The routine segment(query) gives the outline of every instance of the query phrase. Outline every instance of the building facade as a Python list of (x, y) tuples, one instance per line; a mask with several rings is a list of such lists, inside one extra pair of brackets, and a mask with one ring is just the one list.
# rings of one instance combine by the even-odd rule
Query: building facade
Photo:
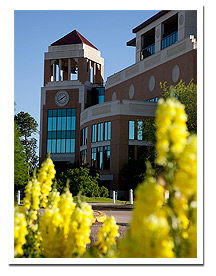
[(134, 64), (107, 78), (105, 88), (103, 85), (104, 61), (96, 47), (75, 30), (52, 44), (49, 47), (44, 59), (44, 86), (41, 90), (40, 162), (44, 160), (49, 152), (55, 164), (67, 162), (71, 163), (78, 161), (84, 165), (92, 166), (99, 172), (102, 185), (108, 187), (111, 195), (113, 190), (118, 191), (119, 197), (127, 197), (128, 192), (121, 181), (119, 172), (122, 165), (132, 157), (136, 159), (151, 144), (145, 140), (139, 127), (146, 118), (154, 117), (158, 99), (162, 96), (160, 84), (166, 81), (168, 85), (176, 85), (181, 79), (187, 84), (192, 78), (196, 84), (197, 78), (197, 11), (161, 11), (132, 30), (136, 37), (127, 42), (127, 46), (136, 47), (136, 55)]

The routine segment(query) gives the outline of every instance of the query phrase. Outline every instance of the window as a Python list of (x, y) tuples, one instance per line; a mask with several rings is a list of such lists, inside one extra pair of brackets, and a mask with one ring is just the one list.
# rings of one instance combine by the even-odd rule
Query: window
[(96, 152), (97, 148), (95, 147), (90, 150), (92, 150), (91, 163), (92, 167), (96, 168)]
[(110, 168), (110, 146), (105, 146), (104, 149), (104, 170), (109, 170)]
[(102, 147), (98, 147), (97, 150), (97, 169), (101, 169), (100, 170), (102, 169), (103, 155), (103, 148)]
[(104, 103), (105, 97), (105, 88), (104, 87), (102, 88), (96, 88), (98, 91), (98, 103), (101, 104), (99, 103)]
[(97, 125), (95, 124), (93, 125), (92, 126), (92, 143), (95, 142), (96, 142), (97, 138)]
[(88, 127), (86, 127), (82, 129), (81, 134), (81, 145), (86, 145), (87, 143), (88, 129)]
[(104, 125), (104, 140), (106, 141), (111, 139), (111, 122), (105, 122)]
[(162, 23), (163, 28), (161, 44), (161, 50), (162, 50), (167, 47), (168, 47), (173, 44), (177, 42), (178, 40), (178, 14), (175, 14)]
[(47, 152), (54, 153), (75, 153), (75, 141), (76, 119), (76, 109), (74, 108), (72, 109), (52, 109), (48, 110), (48, 125), (47, 130), (48, 128), (47, 135)]
[(153, 98), (145, 100), (147, 102), (156, 102), (157, 104), (158, 100), (158, 97), (154, 97), (156, 98)]
[(98, 126), (98, 142), (101, 141), (103, 141), (103, 123), (99, 123)]
[(137, 140), (143, 140), (143, 121), (138, 121), (137, 130)]
[(134, 140), (135, 125), (135, 122), (133, 121), (129, 121), (129, 138), (130, 140)]
[(87, 164), (87, 150), (83, 150), (82, 152), (81, 150), (81, 164), (83, 165)]

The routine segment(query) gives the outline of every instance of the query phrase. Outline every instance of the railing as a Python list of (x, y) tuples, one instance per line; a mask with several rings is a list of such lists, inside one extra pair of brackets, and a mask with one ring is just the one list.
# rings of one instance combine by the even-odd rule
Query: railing
[(178, 38), (178, 33), (177, 31), (173, 33), (166, 37), (161, 40), (161, 50), (162, 50), (167, 47), (177, 42)]
[(142, 60), (154, 54), (155, 54), (155, 44), (153, 44), (145, 48), (141, 51), (141, 60)]

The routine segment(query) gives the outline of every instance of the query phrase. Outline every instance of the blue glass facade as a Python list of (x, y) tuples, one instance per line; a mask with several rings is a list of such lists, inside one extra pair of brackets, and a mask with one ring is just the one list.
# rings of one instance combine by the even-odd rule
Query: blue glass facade
[(135, 122), (133, 121), (129, 121), (129, 138), (130, 140), (134, 140), (135, 138)]
[(106, 141), (111, 139), (111, 122), (105, 122), (104, 125), (104, 140)]
[(93, 124), (95, 125), (92, 125), (92, 143), (97, 141), (97, 124)]
[(98, 142), (103, 141), (103, 123), (99, 123), (98, 126), (98, 141), (97, 139)]
[(76, 121), (76, 110), (77, 109), (74, 108), (70, 109), (52, 109), (48, 110), (48, 120), (47, 143), (47, 152), (54, 153), (75, 153), (75, 143)]

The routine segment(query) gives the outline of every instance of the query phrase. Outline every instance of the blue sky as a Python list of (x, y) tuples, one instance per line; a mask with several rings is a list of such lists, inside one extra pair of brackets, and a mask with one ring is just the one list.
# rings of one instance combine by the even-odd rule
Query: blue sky
[(70, 10), (14, 10), (14, 100), (16, 104), (15, 109), (15, 115), (21, 111), (27, 112), (37, 120), (40, 125), (40, 101), (41, 87), (43, 86), (44, 62), (44, 54), (48, 49), (49, 45), (75, 29), (79, 32), (95, 46), (99, 49), (104, 60), (105, 64), (105, 82), (107, 77), (129, 66), (135, 62), (135, 47), (126, 46), (126, 42), (135, 37), (131, 30), (158, 12), (159, 10)]

